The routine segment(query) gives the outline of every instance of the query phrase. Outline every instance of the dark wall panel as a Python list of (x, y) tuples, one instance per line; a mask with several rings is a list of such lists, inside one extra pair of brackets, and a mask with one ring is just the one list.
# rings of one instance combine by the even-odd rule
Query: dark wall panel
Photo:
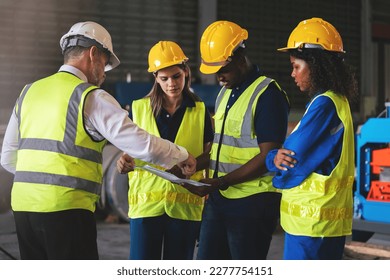
[(252, 62), (257, 63), (264, 72), (271, 77), (276, 79), (287, 92), (290, 98), (293, 109), (303, 109), (307, 101), (305, 95), (301, 94), (290, 76), (291, 70), (288, 55), (276, 51), (277, 48), (286, 46), (288, 38), (291, 32), (301, 20), (314, 17), (321, 17), (330, 22), (336, 27), (342, 36), (345, 50), (347, 50), (347, 60), (358, 70), (360, 66), (360, 1), (352, 0), (341, 1), (337, 0), (322, 1), (302, 0), (245, 1), (225, 0), (218, 0), (218, 19), (224, 19), (234, 21), (249, 31), (249, 37), (247, 43), (249, 54)]

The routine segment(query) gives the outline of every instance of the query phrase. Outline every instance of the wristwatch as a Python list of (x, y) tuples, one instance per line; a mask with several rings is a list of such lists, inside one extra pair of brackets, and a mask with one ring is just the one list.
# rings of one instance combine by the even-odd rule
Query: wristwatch
[(229, 187), (228, 183), (224, 180), (224, 176), (219, 177), (217, 178), (219, 183), (218, 188), (221, 190), (225, 190)]

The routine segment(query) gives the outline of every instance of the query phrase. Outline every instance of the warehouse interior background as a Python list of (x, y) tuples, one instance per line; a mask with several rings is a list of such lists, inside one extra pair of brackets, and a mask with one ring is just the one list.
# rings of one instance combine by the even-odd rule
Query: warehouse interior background
[[(0, 47), (0, 148), (2, 144), (7, 124), (17, 97), (25, 84), (56, 72), (62, 64), (63, 59), (59, 45), (60, 38), (75, 22), (91, 20), (102, 24), (111, 33), (115, 52), (121, 61), (121, 65), (108, 73), (106, 81), (102, 86), (117, 98), (120, 89), (128, 89), (120, 95), (121, 106), (127, 100), (147, 94), (145, 86), (149, 85), (152, 77), (147, 71), (147, 57), (149, 49), (159, 40), (172, 40), (180, 44), (188, 57), (194, 80), (194, 85), (207, 86), (209, 90), (219, 88), (214, 75), (202, 75), (199, 71), (199, 39), (205, 27), (215, 20), (229, 20), (237, 23), (249, 31), (247, 47), (251, 61), (259, 65), (266, 75), (275, 79), (286, 91), (290, 99), (292, 108), (290, 118), (292, 122), (298, 120), (303, 113), (307, 99), (298, 89), (290, 76), (291, 70), (288, 55), (276, 52), (277, 48), (285, 46), (290, 33), (301, 20), (313, 17), (320, 17), (332, 23), (342, 36), (347, 61), (355, 68), (359, 83), (359, 101), (352, 105), (354, 120), (357, 125), (362, 123), (370, 117), (375, 117), (385, 109), (384, 103), (390, 100), (390, 3), (386, 0), (294, 0), (253, 1), (247, 0), (235, 1), (229, 0), (66, 0), (0, 0), (0, 28), (2, 36)], [(13, 177), (0, 167), (0, 205), (5, 205), (4, 201), (9, 199), (4, 193), (9, 191)], [(207, 92), (202, 98), (214, 97)]]

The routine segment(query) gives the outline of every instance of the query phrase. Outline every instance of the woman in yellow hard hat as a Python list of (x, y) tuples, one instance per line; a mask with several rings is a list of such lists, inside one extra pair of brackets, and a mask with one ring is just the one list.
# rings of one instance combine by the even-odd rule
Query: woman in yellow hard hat
[[(160, 41), (150, 49), (148, 60), (149, 64), (148, 72), (153, 73), (155, 80), (154, 84), (150, 92), (146, 97), (133, 102), (131, 112), (133, 121), (142, 128), (150, 133), (184, 146), (197, 158), (197, 171), (190, 179), (199, 180), (204, 177), (203, 169), (208, 166), (209, 155), (213, 134), (211, 119), (204, 103), (190, 90), (191, 72), (187, 63), (188, 59), (177, 43), (170, 41)], [(128, 194), (129, 204), (130, 232), (130, 259), (193, 259), (195, 244), (198, 237), (200, 222), (205, 198), (193, 194), (183, 187), (155, 175), (143, 169), (137, 168), (129, 174), (129, 190)], [(118, 161), (118, 171), (123, 172), (129, 172), (132, 160), (129, 156), (123, 155)], [(181, 169), (177, 166), (168, 171), (181, 177)], [(136, 161), (137, 167), (145, 163)]]
[(309, 95), (311, 99), (301, 120), (286, 140), (282, 149), (271, 151), (266, 158), (269, 171), (278, 171), (272, 181), (276, 188), (283, 189), (281, 205), (281, 224), (286, 233), (285, 238), (284, 259), (342, 259), (346, 235), (351, 235), (353, 210), (352, 187), (354, 176), (354, 131), (349, 102), (354, 99), (357, 91), (357, 83), (353, 73), (344, 60), (345, 53), (341, 37), (333, 25), (320, 18), (312, 18), (301, 22), (292, 32), (288, 40), (287, 47), (277, 50), (289, 53), (292, 70), (291, 76), (301, 91)]

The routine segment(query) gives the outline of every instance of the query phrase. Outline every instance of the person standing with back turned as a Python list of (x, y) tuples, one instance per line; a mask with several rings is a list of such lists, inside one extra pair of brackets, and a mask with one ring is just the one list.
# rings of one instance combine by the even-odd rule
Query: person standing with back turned
[(1, 164), (6, 170), (15, 174), (11, 196), (11, 205), (13, 210), (21, 259), (98, 259), (96, 223), (93, 213), (99, 198), (102, 180), (102, 151), (107, 140), (133, 157), (169, 168), (178, 163), (186, 175), (194, 174), (197, 161), (184, 148), (170, 142), (151, 135), (138, 127), (128, 118), (128, 114), (111, 95), (99, 88), (105, 78), (105, 73), (119, 65), (119, 60), (114, 53), (110, 33), (98, 23), (88, 21), (74, 24), (60, 40), (60, 44), (64, 57), (64, 63), (57, 73), (25, 86), (17, 101), (9, 122), (4, 139), (2, 151)]
[(271, 151), (267, 157), (267, 167), (277, 173), (273, 180), (274, 187), (283, 189), (281, 205), (281, 224), (285, 232), (284, 259), (342, 259), (346, 237), (352, 229), (354, 165), (354, 132), (349, 102), (356, 98), (357, 84), (353, 73), (344, 60), (345, 53), (341, 36), (333, 25), (320, 18), (311, 18), (300, 22), (290, 35), (286, 47), (277, 50), (289, 53), (292, 67), (291, 76), (301, 91), (309, 95), (311, 99), (301, 120), (286, 140), (282, 149)]
[[(153, 73), (155, 81), (151, 90), (144, 98), (133, 101), (131, 113), (133, 121), (142, 128), (154, 135), (167, 139), (188, 149), (197, 159), (197, 171), (190, 179), (197, 180), (204, 178), (203, 171), (207, 167), (213, 134), (211, 118), (204, 103), (190, 90), (191, 80), (191, 72), (187, 63), (188, 59), (179, 45), (171, 41), (160, 41), (150, 49), (148, 57), (149, 65), (148, 72)], [(170, 182), (140, 168), (129, 173), (129, 188), (130, 248), (130, 259), (169, 259), (173, 260), (188, 259), (193, 259), (195, 246), (199, 235), (200, 222), (205, 199), (190, 192), (181, 186)], [(117, 163), (118, 171), (122, 173), (131, 171), (125, 165), (130, 163), (129, 156), (125, 154), (120, 157)], [(180, 177), (181, 170), (177, 165), (168, 171)], [(136, 165), (145, 165), (138, 161)]]
[(199, 70), (205, 74), (216, 74), (219, 81), (223, 86), (217, 97), (215, 109), (215, 134), (211, 151), (210, 178), (200, 181), (211, 184), (211, 187), (199, 188), (190, 187), (192, 191), (197, 191), (201, 195), (210, 194), (206, 201), (202, 221), (197, 259), (266, 259), (273, 233), (278, 223), (279, 216), (280, 194), (272, 185), (272, 178), (265, 166), (265, 158), (269, 150), (281, 147), (286, 135), (288, 120), (289, 105), (286, 94), (275, 81), (263, 75), (258, 66), (251, 63), (246, 53), (246, 45), (244, 41), (248, 38), (248, 32), (235, 23), (228, 21), (216, 21), (207, 27), (201, 38), (200, 47), (202, 62)]

